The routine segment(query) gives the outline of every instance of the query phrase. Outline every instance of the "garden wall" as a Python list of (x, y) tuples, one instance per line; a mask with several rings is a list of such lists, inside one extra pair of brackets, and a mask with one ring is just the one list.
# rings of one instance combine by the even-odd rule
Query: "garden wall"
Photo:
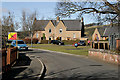
[(89, 52), (88, 56), (96, 58), (107, 62), (119, 64), (118, 63), (120, 64), (120, 55), (118, 53), (107, 51), (109, 50), (96, 49), (90, 49)]

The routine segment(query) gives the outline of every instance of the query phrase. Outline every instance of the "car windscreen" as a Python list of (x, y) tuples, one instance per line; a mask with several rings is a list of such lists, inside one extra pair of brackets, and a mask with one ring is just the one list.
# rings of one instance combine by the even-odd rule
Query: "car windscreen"
[(61, 42), (58, 40), (56, 40), (56, 42)]
[(24, 44), (24, 41), (18, 41), (18, 44)]
[(84, 43), (86, 41), (80, 41), (80, 43)]

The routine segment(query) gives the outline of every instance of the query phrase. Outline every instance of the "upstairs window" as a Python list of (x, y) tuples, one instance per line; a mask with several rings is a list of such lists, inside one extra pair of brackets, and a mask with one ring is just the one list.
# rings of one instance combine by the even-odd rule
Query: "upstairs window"
[(36, 33), (36, 38), (38, 38), (38, 33)]
[(62, 29), (59, 29), (59, 33), (62, 33)]
[(76, 38), (76, 36), (74, 32), (73, 34), (73, 38)]
[(51, 33), (51, 29), (49, 29), (49, 33)]

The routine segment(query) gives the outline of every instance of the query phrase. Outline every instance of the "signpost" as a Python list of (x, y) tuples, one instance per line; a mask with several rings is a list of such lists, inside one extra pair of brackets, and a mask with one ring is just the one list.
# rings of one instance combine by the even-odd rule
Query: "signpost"
[(8, 32), (8, 40), (16, 40), (16, 48), (17, 46), (17, 32)]
[(17, 32), (8, 32), (8, 40), (17, 40)]

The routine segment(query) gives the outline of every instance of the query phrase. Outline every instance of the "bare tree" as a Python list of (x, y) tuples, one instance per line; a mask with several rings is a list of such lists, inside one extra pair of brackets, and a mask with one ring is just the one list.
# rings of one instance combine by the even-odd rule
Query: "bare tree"
[[(15, 29), (18, 29), (19, 25), (17, 24), (19, 23), (14, 20), (15, 16), (13, 16), (13, 13), (9, 12), (8, 11), (8, 15), (2, 17), (1, 23), (2, 27), (2, 37), (3, 43), (6, 44), (8, 33), (8, 32), (15, 31)], [(3, 46), (5, 47), (6, 45)]]
[(109, 22), (118, 20), (120, 13), (120, 2), (119, 0), (115, 2), (109, 2), (106, 0), (102, 0), (102, 2), (90, 2), (90, 0), (86, 2), (59, 2), (57, 3), (56, 14), (58, 16), (65, 17), (69, 16), (70, 18), (71, 14), (79, 13), (79, 17), (83, 16), (83, 14), (89, 14), (95, 16), (98, 21), (102, 21), (103, 22), (107, 21)]
[(23, 9), (22, 14), (22, 20), (21, 18), (22, 25), (22, 29), (24, 32), (28, 32), (25, 34), (31, 33), (29, 32), (34, 33), (35, 30), (37, 30), (37, 28), (35, 24), (37, 15), (37, 12), (35, 10), (33, 13), (29, 14), (25, 11)]

